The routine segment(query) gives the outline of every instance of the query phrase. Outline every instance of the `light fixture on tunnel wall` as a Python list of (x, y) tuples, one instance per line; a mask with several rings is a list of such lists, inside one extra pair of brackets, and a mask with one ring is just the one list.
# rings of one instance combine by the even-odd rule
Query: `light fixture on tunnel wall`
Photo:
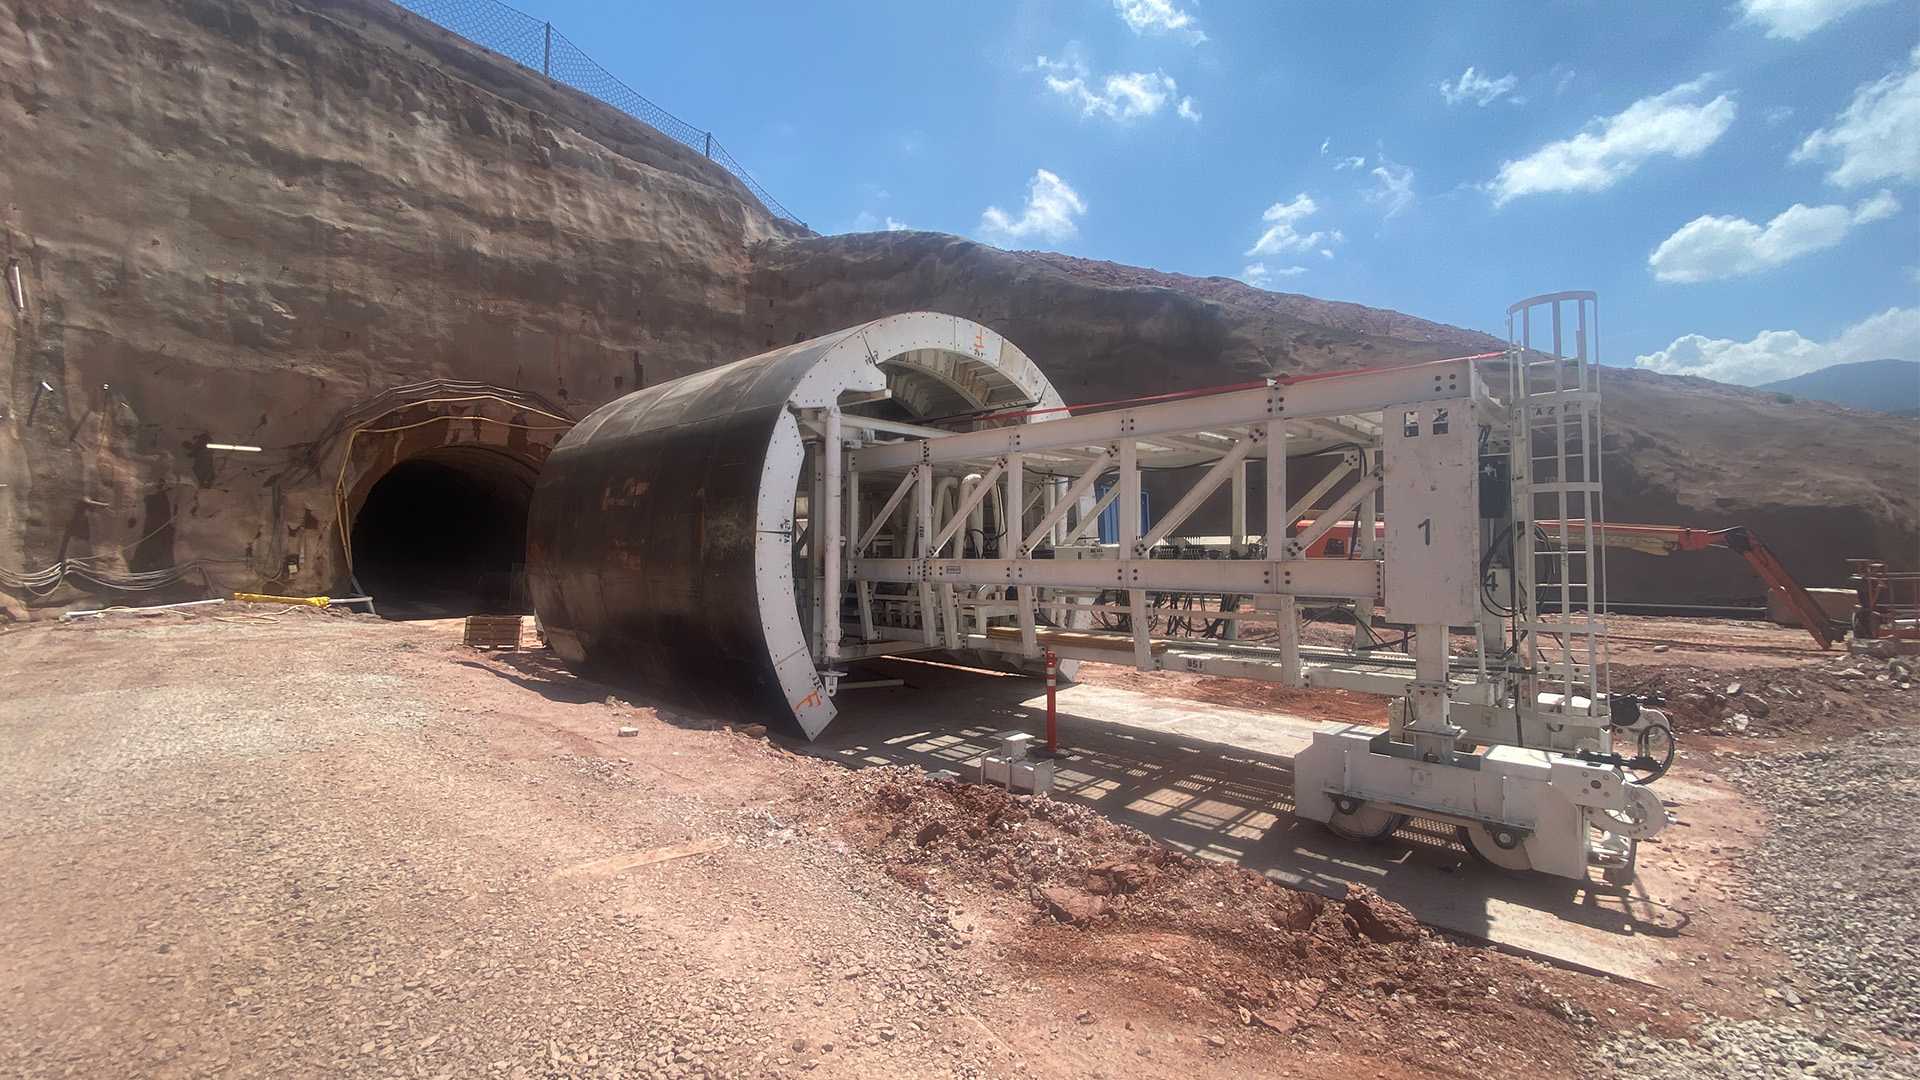
[(10, 300), (16, 310), (24, 310), (25, 304), (24, 287), (20, 272), (18, 259), (9, 259), (5, 270)]
[(263, 448), (258, 446), (210, 442), (206, 444), (206, 449), (235, 452), (246, 452), (253, 453), (262, 452)]

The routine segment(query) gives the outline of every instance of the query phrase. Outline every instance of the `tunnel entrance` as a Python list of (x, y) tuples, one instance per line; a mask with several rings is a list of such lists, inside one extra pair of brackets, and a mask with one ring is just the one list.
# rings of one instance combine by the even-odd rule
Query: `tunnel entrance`
[(446, 618), (475, 614), (524, 614), (532, 611), (524, 585), (527, 515), (536, 476), (532, 464), (497, 450), (469, 445), (426, 450), (393, 466), (373, 485), (353, 522), (351, 536), (353, 573), (383, 616), (396, 619)]

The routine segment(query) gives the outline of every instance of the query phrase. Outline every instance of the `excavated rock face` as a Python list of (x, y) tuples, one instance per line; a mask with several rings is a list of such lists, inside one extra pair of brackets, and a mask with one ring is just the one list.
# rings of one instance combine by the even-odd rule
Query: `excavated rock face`
[[(0, 255), (19, 264), (26, 306), (0, 299), (0, 355), (9, 366), (0, 431), (0, 567), (18, 571), (83, 557), (107, 571), (162, 568), (197, 557), (216, 586), (312, 592), (345, 588), (338, 504), (352, 512), (377, 477), (342, 496), (337, 490), (346, 436), (328, 427), (352, 407), (390, 387), (441, 377), (500, 385), (573, 418), (627, 391), (759, 350), (746, 325), (743, 254), (750, 243), (798, 231), (771, 218), (730, 175), (647, 126), (376, 0), (5, 0), (0, 3)], [(463, 463), (484, 484), (493, 470), (534, 468), (556, 435), (532, 430), (554, 422), (528, 415), (413, 429), (409, 445), (373, 449), (395, 459), (449, 441), (479, 440), (502, 456)], [(261, 445), (261, 453), (207, 450), (206, 442)], [(427, 411), (471, 413), (471, 402), (445, 401)]]
[[(1038, 359), (1070, 402), (1100, 401), (1291, 374), (1440, 358), (1499, 346), (1485, 335), (1368, 308), (1052, 255), (1012, 253), (929, 233), (818, 237), (770, 217), (731, 175), (637, 121), (377, 0), (0, 0), (0, 260), (17, 264), (25, 304), (0, 296), (0, 583), (12, 614), (31, 599), (17, 575), (70, 561), (109, 577), (142, 574), (196, 596), (211, 587), (302, 593), (347, 590), (350, 525), (371, 498), (395, 535), (369, 539), (369, 551), (421, 550), (415, 533), (474, 528), (432, 509), (469, 490), (506, 518), (569, 420), (634, 389), (884, 315), (929, 308), (989, 323)], [(1920, 513), (1909, 467), (1920, 424), (1684, 380), (1624, 372), (1607, 383), (1612, 516), (1617, 520), (1753, 526), (1809, 584), (1838, 583), (1849, 555), (1912, 562)], [(1614, 556), (1616, 594), (1686, 600), (1755, 595), (1761, 590), (1732, 554), (1715, 552), (1663, 561)], [(55, 608), (83, 599), (70, 585), (39, 600)], [(511, 527), (475, 546), (511, 546)], [(388, 391), (442, 379), (410, 397)]]
[[(756, 248), (752, 274), (753, 310), (768, 312), (764, 340), (785, 342), (902, 308), (926, 306), (991, 325), (1040, 360), (1068, 402), (1091, 402), (1242, 382), (1272, 373), (1301, 374), (1426, 360), (1504, 349), (1501, 338), (1377, 309), (1259, 290), (1230, 279), (1200, 279), (1046, 253), (1001, 251), (954, 237), (920, 233), (881, 233), (768, 242)], [(1920, 488), (1912, 473), (1920, 422), (1686, 378), (1609, 367), (1603, 376), (1608, 516), (1611, 520), (1715, 528), (1747, 524), (1806, 585), (1845, 585), (1848, 558), (1872, 557), (1911, 567), (1920, 548)], [(1764, 595), (1764, 586), (1735, 553), (1712, 551), (1663, 558), (1617, 550), (1608, 554), (1611, 593), (1618, 600), (1688, 604), (1747, 600)], [(1193, 520), (1204, 530), (1209, 508), (1224, 532), (1224, 495)], [(1519, 297), (1488, 297), (1492, 311)]]

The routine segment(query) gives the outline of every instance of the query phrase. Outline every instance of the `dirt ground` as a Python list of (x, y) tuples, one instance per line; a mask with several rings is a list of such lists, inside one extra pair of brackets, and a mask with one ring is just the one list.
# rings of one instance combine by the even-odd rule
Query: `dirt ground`
[[(1765, 834), (1761, 815), (1694, 822), (1650, 857), (1648, 873), (1684, 874), (1696, 955), (1659, 990), (1554, 969), (1438, 935), (1364, 889), (1339, 900), (1284, 889), (1249, 870), (1186, 858), (1080, 807), (934, 780), (901, 768), (847, 769), (711, 723), (631, 705), (621, 692), (568, 676), (534, 655), (464, 650), (449, 623), (394, 623), (297, 611), (243, 616), (217, 611), (34, 626), (0, 637), (0, 862), (0, 916), (9, 944), (0, 954), (0, 1074), (12, 1076), (872, 1076), (1526, 1076), (1592, 1074), (1595, 1050), (1621, 1037), (1679, 1037), (1709, 1012), (1737, 1018), (1786, 1012), (1794, 972), (1765, 916), (1746, 903), (1740, 856)], [(1814, 654), (1763, 628), (1632, 620), (1621, 636), (1662, 640), (1617, 649), (1616, 683), (1656, 676), (1705, 699), (1674, 780), (1711, 790), (1751, 756), (1826, 739), (1861, 721), (1911, 725), (1916, 713), (1896, 669)], [(1360, 695), (1314, 697), (1183, 675), (1139, 684), (1161, 695), (1366, 719), (1374, 702)], [(1089, 665), (1088, 679), (1140, 680)]]

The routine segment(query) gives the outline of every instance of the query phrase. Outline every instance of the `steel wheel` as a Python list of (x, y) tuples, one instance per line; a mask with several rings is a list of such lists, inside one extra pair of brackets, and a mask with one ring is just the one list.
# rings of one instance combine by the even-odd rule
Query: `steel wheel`
[[(1487, 826), (1477, 824), (1457, 826), (1458, 837), (1473, 858), (1484, 864), (1505, 870), (1524, 871), (1532, 868), (1521, 834), (1503, 829), (1490, 830)], [(1500, 839), (1510, 839), (1511, 847), (1501, 845)]]
[(1355, 806), (1351, 813), (1343, 812), (1337, 800), (1334, 812), (1326, 823), (1329, 830), (1344, 839), (1359, 843), (1371, 844), (1383, 842), (1408, 821), (1409, 816), (1363, 802)]

